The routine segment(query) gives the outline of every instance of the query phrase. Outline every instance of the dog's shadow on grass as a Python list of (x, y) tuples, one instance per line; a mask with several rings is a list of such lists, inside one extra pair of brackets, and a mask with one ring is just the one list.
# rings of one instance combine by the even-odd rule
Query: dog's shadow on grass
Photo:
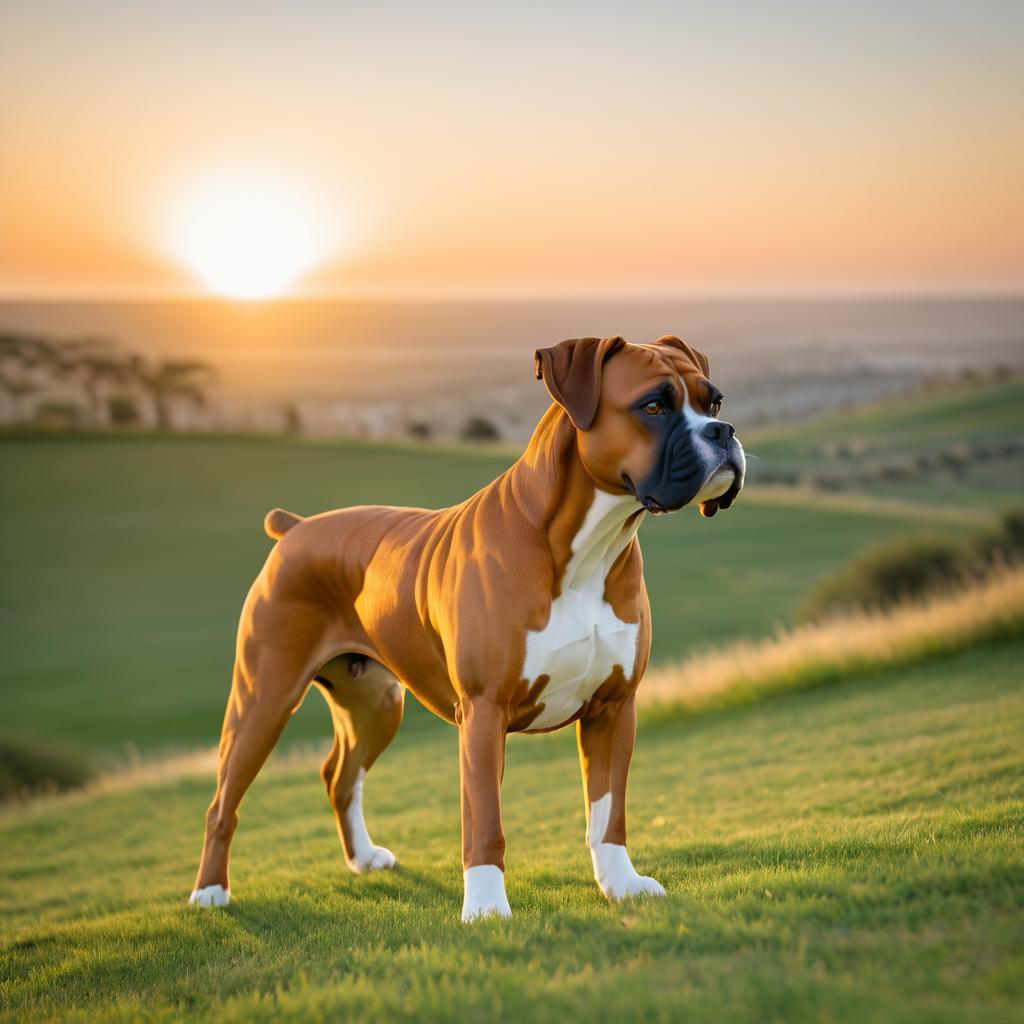
[(357, 938), (365, 944), (367, 934), (375, 934), (379, 942), (387, 934), (386, 945), (397, 945), (422, 938), (424, 916), (440, 925), (458, 924), (462, 898), (461, 872), (453, 871), (450, 885), (434, 875), (398, 864), (390, 870), (346, 877), (334, 873), (313, 878), (297, 879), (283, 887), (276, 885), (274, 893), (257, 891), (241, 894), (226, 908), (236, 925), (254, 936), (273, 934), (276, 939), (292, 931), (299, 940), (313, 931), (333, 934), (352, 931), (351, 939)]
[(381, 898), (398, 900), (421, 907), (449, 906), (454, 902), (462, 903), (462, 885), (461, 868), (450, 871), (451, 882), (447, 883), (432, 875), (407, 866), (399, 862), (392, 869), (336, 880), (331, 886), (332, 891), (355, 903), (370, 902), (379, 902)]
[(259, 943), (266, 941), (294, 943), (318, 955), (330, 955), (336, 963), (344, 948), (354, 954), (369, 944), (394, 950), (427, 941), (470, 942), (477, 949), (503, 950), (524, 931), (541, 924), (547, 932), (574, 934), (580, 929), (621, 930), (620, 918), (622, 910), (648, 904), (647, 900), (622, 905), (608, 904), (591, 879), (553, 871), (510, 880), (509, 896), (514, 908), (512, 921), (492, 917), (467, 927), (461, 922), (462, 874), (457, 866), (443, 876), (398, 864), (394, 869), (362, 876), (295, 879), (282, 887), (242, 894), (226, 909), (234, 926)]

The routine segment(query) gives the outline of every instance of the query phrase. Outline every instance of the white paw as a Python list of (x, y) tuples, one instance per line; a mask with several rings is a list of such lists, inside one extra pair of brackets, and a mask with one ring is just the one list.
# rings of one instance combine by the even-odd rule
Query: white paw
[(397, 862), (395, 855), (389, 849), (371, 844), (368, 848), (360, 850), (357, 856), (346, 861), (350, 869), (356, 874), (393, 868)]
[(631, 878), (614, 881), (606, 887), (602, 887), (605, 894), (609, 899), (620, 900), (628, 897), (645, 895), (656, 896), (666, 896), (666, 890), (657, 880), (649, 876), (642, 876), (634, 871)]
[(194, 890), (188, 900), (191, 905), (205, 908), (226, 906), (230, 901), (230, 890), (218, 884)]
[(495, 915), (505, 918), (511, 918), (511, 910), (506, 896), (503, 871), (495, 865), (478, 865), (466, 869), (464, 873), (464, 900), (461, 917), (464, 923)]
[(349, 805), (345, 812), (353, 854), (345, 857), (347, 864), (354, 873), (364, 873), (377, 870), (394, 868), (397, 858), (389, 849), (373, 844), (368, 833), (362, 811), (363, 788), (366, 773), (364, 769), (360, 768), (353, 790)]
[(632, 864), (625, 847), (617, 844), (601, 843), (591, 849), (595, 872), (595, 877), (602, 891), (608, 899), (617, 900), (639, 895), (662, 896), (666, 895), (664, 887), (652, 877), (639, 875)]

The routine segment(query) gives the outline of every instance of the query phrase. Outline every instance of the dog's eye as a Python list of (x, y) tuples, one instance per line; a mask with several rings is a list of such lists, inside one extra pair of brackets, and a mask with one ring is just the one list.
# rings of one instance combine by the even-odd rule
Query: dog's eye
[(654, 416), (663, 414), (665, 410), (661, 400), (653, 400), (646, 403), (642, 406), (642, 410), (648, 415)]

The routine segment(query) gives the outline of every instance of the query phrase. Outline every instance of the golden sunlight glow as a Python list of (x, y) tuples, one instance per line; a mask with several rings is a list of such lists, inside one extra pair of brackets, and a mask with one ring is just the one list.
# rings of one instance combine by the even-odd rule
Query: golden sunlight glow
[(285, 293), (324, 255), (312, 211), (298, 194), (278, 184), (263, 182), (226, 181), (207, 185), (193, 192), (181, 206), (175, 227), (174, 253), (215, 293), (230, 298), (254, 300), (276, 297)]

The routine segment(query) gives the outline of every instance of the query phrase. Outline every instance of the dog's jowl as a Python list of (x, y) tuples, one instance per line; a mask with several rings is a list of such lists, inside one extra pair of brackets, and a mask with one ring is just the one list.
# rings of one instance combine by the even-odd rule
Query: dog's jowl
[(347, 863), (355, 873), (393, 867), (396, 855), (371, 841), (362, 816), (364, 785), (371, 767), (396, 734), (402, 718), (404, 687), (460, 731), (464, 886), (463, 919), (511, 914), (505, 891), (500, 795), (506, 734), (577, 726), (588, 824), (586, 838), (599, 886), (608, 898), (665, 893), (659, 882), (636, 872), (626, 848), (625, 792), (636, 727), (635, 694), (647, 665), (652, 638), (637, 531), (643, 518), (697, 504), (705, 517), (730, 507), (743, 485), (745, 460), (732, 426), (719, 418), (722, 394), (711, 382), (706, 357), (674, 336), (638, 346), (616, 338), (570, 340), (536, 353), (536, 371), (554, 400), (523, 455), (502, 476), (458, 506), (436, 511), (364, 505), (303, 518), (279, 509), (269, 513), (264, 527), (277, 542), (245, 600), (238, 632), (232, 686), (223, 726), (216, 794), (207, 813), (205, 841), (192, 903), (221, 906), (230, 900), (228, 859), (239, 803), (310, 685), (318, 686), (332, 713), (336, 736), (322, 771)]

